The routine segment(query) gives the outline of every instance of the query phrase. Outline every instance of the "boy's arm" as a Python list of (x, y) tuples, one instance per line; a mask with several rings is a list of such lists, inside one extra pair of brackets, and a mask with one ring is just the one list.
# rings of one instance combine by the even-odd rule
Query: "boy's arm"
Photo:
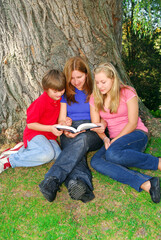
[(51, 132), (56, 136), (60, 136), (63, 132), (64, 131), (60, 131), (55, 128), (54, 125), (45, 125), (35, 122), (36, 123), (31, 123), (27, 124), (27, 126), (28, 128), (36, 131), (40, 131)]

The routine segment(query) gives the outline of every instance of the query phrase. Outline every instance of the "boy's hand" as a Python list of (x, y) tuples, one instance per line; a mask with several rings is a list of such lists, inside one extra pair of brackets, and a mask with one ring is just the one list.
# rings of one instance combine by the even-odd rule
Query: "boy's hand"
[(51, 126), (51, 132), (56, 136), (58, 136), (62, 135), (63, 131), (62, 130), (58, 130), (58, 129), (53, 126), (55, 125)]

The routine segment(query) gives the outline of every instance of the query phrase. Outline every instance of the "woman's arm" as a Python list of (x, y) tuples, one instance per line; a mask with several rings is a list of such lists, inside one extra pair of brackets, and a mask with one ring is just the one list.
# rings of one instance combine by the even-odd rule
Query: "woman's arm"
[(122, 130), (118, 135), (118, 136), (114, 138), (111, 142), (111, 143), (114, 142), (114, 141), (122, 136), (127, 134), (130, 133), (136, 129), (138, 120), (138, 110), (139, 112), (138, 101), (137, 96), (134, 97), (127, 102), (128, 114), (128, 122)]
[(60, 107), (60, 111), (58, 121), (59, 124), (64, 125), (71, 126), (72, 124), (72, 119), (68, 117), (67, 116), (67, 104), (65, 103), (61, 103)]
[(58, 121), (59, 124), (66, 125), (67, 110), (67, 104), (65, 103), (60, 103), (60, 111)]

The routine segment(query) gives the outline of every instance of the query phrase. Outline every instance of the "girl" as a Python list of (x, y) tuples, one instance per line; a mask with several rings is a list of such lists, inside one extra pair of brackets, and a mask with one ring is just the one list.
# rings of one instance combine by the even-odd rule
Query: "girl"
[(104, 133), (100, 133), (99, 129), (94, 129), (103, 140), (104, 141), (104, 145), (93, 157), (91, 161), (91, 165), (95, 170), (116, 180), (122, 183), (127, 184), (139, 191), (144, 190), (150, 193), (152, 201), (156, 203), (160, 203), (160, 185), (158, 177), (151, 177), (133, 170), (129, 169), (129, 167), (135, 167), (143, 169), (161, 170), (161, 158), (155, 157), (151, 155), (143, 153), (146, 147), (148, 139), (148, 129), (146, 128), (138, 115), (138, 100), (136, 92), (132, 87), (124, 85), (122, 81), (121, 81), (115, 68), (111, 63), (105, 63), (100, 65), (94, 70), (95, 80), (93, 94), (90, 99), (91, 111), (91, 118), (92, 122), (96, 123), (100, 122), (100, 118), (104, 119), (107, 125), (109, 132), (110, 139)]

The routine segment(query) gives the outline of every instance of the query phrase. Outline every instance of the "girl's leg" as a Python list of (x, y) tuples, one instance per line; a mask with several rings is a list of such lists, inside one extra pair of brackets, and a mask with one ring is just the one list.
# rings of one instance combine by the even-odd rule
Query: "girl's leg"
[(123, 136), (118, 139), (113, 143), (111, 145), (106, 152), (106, 159), (111, 162), (117, 164), (127, 167), (136, 167), (142, 169), (146, 169), (157, 170), (158, 168), (159, 159), (157, 157), (151, 156), (153, 155), (143, 153), (146, 147), (148, 138), (147, 138), (146, 134), (141, 131), (135, 131), (131, 133)]
[[(12, 168), (19, 167), (32, 167), (47, 163), (54, 159), (58, 154), (58, 153), (60, 150), (58, 145), (55, 141), (51, 143), (43, 135), (37, 135), (29, 142), (27, 148), (22, 147), (17, 153), (10, 155), (9, 159), (10, 165), (11, 163)], [(55, 150), (56, 147), (56, 152)]]
[(139, 192), (142, 190), (140, 187), (142, 184), (151, 179), (151, 177), (149, 176), (138, 172), (127, 168), (123, 166), (110, 162), (107, 160), (106, 159), (106, 151), (104, 147), (104, 146), (92, 157), (91, 162), (91, 166), (97, 171), (103, 174), (104, 175), (111, 177), (113, 179), (122, 183), (130, 185), (132, 187)]

